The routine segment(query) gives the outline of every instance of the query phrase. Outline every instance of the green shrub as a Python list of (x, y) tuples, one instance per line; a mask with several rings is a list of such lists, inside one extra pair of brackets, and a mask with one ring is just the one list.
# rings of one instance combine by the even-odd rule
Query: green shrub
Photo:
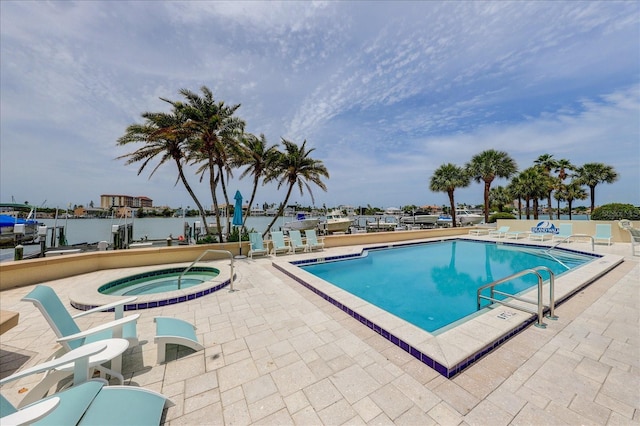
[[(239, 240), (239, 228), (234, 226), (231, 231), (231, 232), (228, 237), (227, 241), (230, 242), (238, 242)], [(250, 231), (245, 228), (243, 231), (242, 236), (242, 241), (249, 241), (249, 232), (254, 232), (252, 227)]]
[(217, 243), (218, 241), (217, 237), (213, 235), (205, 235), (197, 240), (196, 243), (197, 244), (208, 244)]
[(640, 220), (640, 208), (636, 207), (631, 204), (611, 203), (595, 208), (591, 216), (591, 220), (606, 220), (608, 221), (625, 219), (634, 220)]
[(488, 224), (489, 223), (494, 223), (499, 219), (517, 219), (514, 215), (510, 213), (500, 212), (501, 213), (496, 213), (489, 216)]

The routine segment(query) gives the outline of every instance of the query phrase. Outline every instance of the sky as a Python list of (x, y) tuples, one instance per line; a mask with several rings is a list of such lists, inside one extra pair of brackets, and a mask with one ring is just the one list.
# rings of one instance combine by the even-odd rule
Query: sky
[[(449, 205), (447, 195), (429, 191), (429, 180), (438, 167), (449, 162), (462, 166), (475, 155), (487, 149), (506, 151), (522, 171), (544, 153), (579, 165), (598, 161), (614, 167), (620, 178), (615, 183), (596, 186), (595, 205), (618, 202), (640, 205), (640, 1), (472, 2), (242, 2), (56, 1), (34, 2), (0, 1), (0, 202), (28, 202), (36, 206), (99, 205), (101, 193), (150, 197), (155, 205), (182, 206), (195, 205), (177, 178), (177, 166), (168, 162), (150, 177), (154, 162), (138, 176), (138, 167), (115, 158), (138, 149), (139, 145), (116, 146), (130, 124), (142, 123), (142, 112), (170, 112), (162, 98), (181, 101), (180, 88), (198, 92), (203, 85), (211, 89), (217, 100), (241, 105), (236, 114), (246, 122), (246, 132), (264, 135), (271, 146), (285, 139), (314, 149), (310, 157), (322, 161), (330, 173), (326, 192), (311, 184), (313, 196), (295, 190), (289, 202), (302, 205), (398, 207), (408, 205)], [(475, 182), (454, 192), (457, 203), (482, 204), (483, 186)], [(258, 187), (256, 204), (283, 202), (286, 190), (273, 184)], [(208, 184), (188, 168), (187, 176), (204, 206), (212, 205)], [(247, 201), (252, 189), (251, 178), (239, 179), (240, 169), (229, 183), (230, 198), (238, 189)], [(498, 178), (491, 187), (509, 183)], [(589, 205), (588, 199), (573, 205)]]

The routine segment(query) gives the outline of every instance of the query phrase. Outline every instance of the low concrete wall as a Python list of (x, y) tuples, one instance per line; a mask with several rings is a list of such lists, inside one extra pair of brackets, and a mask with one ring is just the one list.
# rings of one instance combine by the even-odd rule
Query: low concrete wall
[[(505, 226), (509, 226), (511, 231), (524, 231), (529, 232), (541, 222), (551, 222), (557, 229), (560, 224), (571, 223), (574, 234), (582, 234), (594, 236), (596, 232), (596, 224), (611, 224), (612, 238), (613, 242), (624, 242), (629, 243), (631, 240), (628, 231), (621, 229), (618, 225), (618, 221), (597, 221), (575, 220), (550, 220), (547, 218), (541, 217), (540, 219), (534, 220), (520, 220), (498, 219), (497, 223), (497, 227)], [(640, 227), (640, 221), (636, 221), (632, 224), (636, 228)]]
[[(11, 261), (0, 264), (0, 291), (11, 288), (35, 284), (100, 270), (130, 267), (167, 264), (193, 261), (207, 249), (228, 250), (234, 255), (239, 254), (239, 243), (234, 243), (141, 248), (125, 250), (91, 252), (17, 261)], [(468, 234), (468, 228), (444, 228), (438, 229), (388, 232), (327, 236), (324, 241), (327, 248), (334, 247), (383, 243)], [(227, 258), (213, 253), (204, 258), (206, 260)], [(242, 242), (242, 253), (247, 254), (249, 247), (248, 242)]]

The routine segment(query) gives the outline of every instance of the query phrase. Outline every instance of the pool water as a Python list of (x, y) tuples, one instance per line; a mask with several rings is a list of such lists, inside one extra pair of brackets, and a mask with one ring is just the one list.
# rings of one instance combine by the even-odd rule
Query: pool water
[[(591, 261), (596, 257), (567, 251), (553, 250), (554, 259), (539, 248), (461, 240), (453, 240), (440, 242), (369, 251), (362, 257), (352, 259), (301, 266), (305, 270), (429, 332), (433, 332), (477, 312), (477, 289), (481, 286), (506, 277), (522, 270), (538, 266), (545, 266), (551, 269), (556, 276)], [(527, 275), (496, 287), (495, 289), (517, 295), (537, 284), (537, 276)], [(542, 278), (548, 281), (548, 273), (541, 271)]]
[(180, 276), (183, 272), (185, 268), (174, 268), (152, 271), (123, 278), (110, 282), (100, 287), (98, 291), (103, 294), (125, 296), (131, 296), (161, 293), (181, 289), (186, 289), (201, 284), (214, 278), (219, 275), (219, 270), (215, 268), (199, 267), (194, 267), (187, 272), (180, 280), (180, 288), (178, 288), (178, 281)]

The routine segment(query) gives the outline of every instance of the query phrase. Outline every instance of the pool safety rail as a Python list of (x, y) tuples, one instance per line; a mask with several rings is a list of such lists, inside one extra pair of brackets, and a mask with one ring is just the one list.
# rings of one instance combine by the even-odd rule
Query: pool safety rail
[(215, 253), (226, 254), (230, 259), (230, 287), (229, 292), (233, 292), (235, 291), (233, 287), (234, 281), (234, 261), (233, 254), (229, 251), (225, 250), (221, 250), (207, 249), (183, 271), (180, 275), (178, 279), (178, 289), (181, 289), (181, 281), (184, 275), (198, 262), (206, 255), (210, 253)]
[[(537, 321), (535, 326), (541, 328), (546, 328), (546, 324), (543, 321), (543, 315), (545, 307), (549, 309), (548, 319), (557, 320), (558, 318), (554, 313), (555, 306), (554, 291), (554, 282), (555, 276), (551, 269), (544, 266), (539, 266), (518, 272), (507, 277), (482, 286), (477, 289), (477, 307), (479, 311), (482, 308), (481, 303), (482, 299), (507, 306), (536, 315), (537, 313)], [(511, 294), (499, 291), (495, 289), (496, 286), (512, 280), (530, 274), (536, 275), (538, 280), (537, 287), (537, 301), (524, 298)], [(546, 271), (549, 275), (549, 306), (545, 306), (543, 302), (543, 289), (544, 281), (541, 274), (537, 271)], [(495, 294), (500, 295), (523, 302), (537, 305), (537, 312), (525, 307), (501, 300), (495, 298)], [(490, 288), (490, 296), (483, 295), (482, 290)]]

